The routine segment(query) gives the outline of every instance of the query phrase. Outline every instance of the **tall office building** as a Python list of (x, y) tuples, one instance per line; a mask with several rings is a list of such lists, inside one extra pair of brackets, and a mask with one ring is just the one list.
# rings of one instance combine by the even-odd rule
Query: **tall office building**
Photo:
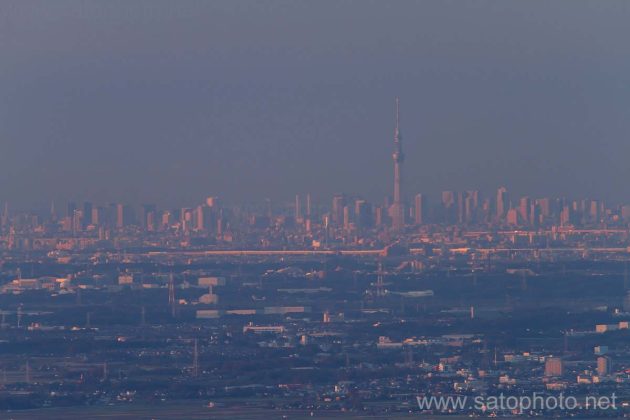
[(74, 233), (79, 232), (83, 230), (83, 221), (84, 217), (82, 210), (76, 209), (72, 217), (72, 230)]
[(504, 187), (500, 187), (497, 191), (496, 208), (496, 212), (497, 220), (501, 220), (505, 217), (507, 212), (509, 209), (509, 197), (507, 189)]
[(485, 223), (490, 223), (492, 220), (492, 207), (491, 200), (488, 198), (484, 198), (481, 204), (480, 215), (480, 220), (484, 222)]
[(194, 228), (194, 210), (190, 208), (180, 208), (180, 220), (181, 226), (184, 232), (188, 232)]
[(4, 209), (1, 216), (0, 221), (1, 227), (5, 227), (8, 225), (10, 216), (9, 215), (9, 209), (8, 202), (5, 202)]
[(560, 214), (560, 226), (565, 226), (570, 224), (572, 220), (572, 208), (568, 205), (564, 205)]
[(142, 207), (142, 217), (141, 224), (143, 228), (149, 231), (153, 231), (156, 227), (155, 225), (157, 213), (157, 208), (155, 204), (144, 204)]
[(200, 205), (195, 208), (194, 215), (194, 229), (197, 231), (204, 231), (206, 225), (204, 208), (207, 206)]
[(414, 202), (415, 206), (414, 211), (414, 224), (419, 225), (423, 224), (425, 221), (425, 200), (423, 194), (416, 194)]
[(393, 231), (401, 231), (404, 227), (404, 212), (401, 194), (402, 182), (402, 164), (404, 160), (404, 155), (402, 149), (402, 140), (399, 127), (399, 99), (396, 97), (396, 119), (394, 137), (394, 151), (392, 156), (394, 163), (394, 194), (393, 203), (391, 209), (392, 225)]
[(162, 212), (161, 219), (161, 223), (162, 229), (166, 229), (170, 227), (172, 225), (173, 221), (173, 216), (171, 212), (166, 210)]
[(350, 229), (351, 219), (350, 207), (348, 206), (344, 206), (343, 211), (343, 227), (346, 231)]
[(479, 192), (475, 190), (466, 191), (463, 206), (463, 222), (467, 223), (476, 222), (479, 203)]
[(506, 221), (508, 225), (513, 226), (517, 226), (520, 224), (519, 221), (519, 214), (517, 210), (515, 209), (509, 209), (507, 212), (506, 217)]
[(311, 215), (312, 217), (311, 210), (311, 196), (309, 192), (306, 196), (306, 214), (305, 227), (307, 232), (311, 232)]
[(551, 199), (549, 198), (543, 198), (536, 200), (539, 208), (540, 210), (541, 217), (547, 219), (545, 218), (550, 218), (552, 214), (552, 206)]
[(372, 226), (372, 210), (370, 204), (365, 201), (366, 200), (358, 199), (355, 202), (355, 222), (358, 228), (368, 228)]
[(67, 203), (66, 217), (68, 217), (72, 218), (74, 215), (75, 210), (77, 210), (77, 206), (75, 202), (72, 201)]
[(589, 222), (594, 223), (598, 223), (600, 218), (600, 209), (599, 202), (596, 200), (591, 200), (589, 204)]
[(124, 213), (124, 205), (119, 203), (120, 204), (116, 204), (116, 227), (118, 228), (122, 228), (125, 226)]
[(92, 218), (92, 214), (93, 204), (90, 202), (86, 201), (83, 205), (83, 213), (82, 211), (83, 219), (83, 229), (87, 228), (88, 225), (93, 224)]
[(532, 201), (530, 204), (530, 208), (529, 217), (530, 217), (529, 224), (533, 227), (538, 227), (541, 221), (541, 218), (540, 207), (536, 201)]
[(91, 223), (96, 226), (98, 226), (102, 223), (102, 219), (104, 211), (103, 207), (98, 206), (100, 207), (93, 207), (92, 210), (91, 219)]
[(382, 226), (384, 223), (384, 219), (383, 208), (379, 206), (378, 205), (375, 209), (375, 225), (378, 226)]
[(531, 212), (531, 201), (529, 197), (522, 197), (519, 202), (519, 209), (518, 211), (523, 224), (527, 224), (531, 223), (530, 210)]
[(57, 214), (54, 201), (51, 202), (50, 213), (50, 219), (52, 222), (56, 222), (57, 220)]
[(300, 197), (301, 196), (297, 195), (295, 197), (295, 210), (294, 215), (296, 223), (302, 219), (301, 202)]
[(335, 226), (338, 227), (342, 226), (344, 217), (343, 213), (343, 209), (346, 204), (346, 199), (344, 194), (337, 194), (333, 196), (332, 211), (332, 221)]
[(134, 223), (134, 214), (133, 209), (131, 206), (119, 203), (115, 205), (115, 209), (116, 213), (115, 214), (116, 228), (122, 228), (130, 225)]
[(452, 224), (456, 222), (457, 209), (455, 205), (456, 203), (456, 197), (455, 192), (451, 191), (442, 191), (442, 210), (443, 222), (448, 224)]

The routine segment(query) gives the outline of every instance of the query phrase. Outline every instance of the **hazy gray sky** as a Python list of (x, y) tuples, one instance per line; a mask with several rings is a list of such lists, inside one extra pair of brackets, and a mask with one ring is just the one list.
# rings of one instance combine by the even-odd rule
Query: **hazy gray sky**
[(282, 198), (309, 191), (322, 198), (337, 191), (356, 192), (378, 200), (392, 188), (393, 97), (401, 96), (406, 193), (467, 189), (493, 190), (503, 184), (515, 192), (536, 196), (548, 194), (630, 200), (630, 1), (237, 1), (57, 1), (0, 0), (0, 199), (27, 205), (71, 198), (100, 201), (125, 200), (170, 204), (195, 202), (210, 194), (237, 201), (267, 197)]

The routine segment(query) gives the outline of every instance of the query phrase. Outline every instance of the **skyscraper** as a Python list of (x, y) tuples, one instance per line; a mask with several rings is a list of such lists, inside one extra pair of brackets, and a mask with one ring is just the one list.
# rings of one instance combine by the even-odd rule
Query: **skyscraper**
[(298, 222), (302, 219), (301, 204), (300, 195), (296, 195), (295, 198), (295, 210), (294, 215), (296, 223), (300, 223)]
[(425, 220), (425, 200), (423, 194), (417, 194), (415, 197), (414, 220), (415, 225), (422, 225)]
[(401, 185), (402, 181), (401, 176), (402, 168), (402, 164), (404, 160), (404, 155), (402, 149), (402, 141), (399, 128), (399, 100), (397, 96), (396, 101), (396, 119), (394, 137), (394, 151), (392, 156), (394, 163), (394, 197), (391, 209), (392, 227), (394, 231), (401, 231), (404, 227), (404, 213), (401, 195)]
[(118, 228), (122, 228), (125, 226), (124, 213), (124, 205), (120, 203), (119, 203), (117, 204), (116, 205), (116, 227)]
[(464, 195), (463, 211), (464, 213), (463, 222), (468, 223), (477, 222), (479, 202), (479, 192), (475, 190), (467, 191)]
[(498, 221), (501, 221), (505, 217), (507, 212), (509, 209), (509, 198), (507, 189), (504, 187), (502, 187), (497, 190), (496, 209), (496, 216)]
[(344, 194), (335, 194), (333, 198), (332, 209), (332, 221), (335, 226), (338, 227), (342, 226), (343, 222), (343, 209), (346, 204), (346, 199)]
[(90, 202), (85, 201), (83, 205), (83, 228), (85, 229), (89, 225), (93, 223), (92, 218), (92, 214), (93, 204)]
[(355, 222), (358, 228), (367, 228), (372, 226), (372, 210), (370, 205), (366, 201), (358, 198), (355, 202)]
[(528, 197), (522, 197), (520, 200), (519, 205), (519, 209), (518, 211), (521, 218), (523, 224), (529, 224), (531, 221), (530, 213), (531, 209), (531, 199)]
[(74, 212), (77, 208), (77, 206), (75, 202), (71, 201), (72, 202), (68, 202), (67, 205), (66, 217), (70, 217), (71, 219), (74, 215)]
[(149, 231), (153, 231), (155, 228), (155, 224), (157, 212), (157, 207), (153, 204), (143, 204), (142, 209), (142, 215), (141, 224), (143, 228)]
[(456, 198), (455, 192), (451, 191), (442, 191), (442, 211), (443, 221), (448, 224), (452, 224), (456, 222), (457, 211), (455, 206), (456, 202)]
[(307, 232), (311, 232), (311, 196), (309, 192), (306, 196), (306, 214), (305, 227)]
[(4, 207), (4, 209), (0, 218), (0, 224), (3, 228), (7, 226), (9, 221), (9, 209), (8, 202), (5, 202)]

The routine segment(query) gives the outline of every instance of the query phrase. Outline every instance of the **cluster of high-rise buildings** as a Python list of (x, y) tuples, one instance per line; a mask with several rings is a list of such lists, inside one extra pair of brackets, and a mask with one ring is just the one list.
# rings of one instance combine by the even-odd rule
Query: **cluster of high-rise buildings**
[(173, 209), (161, 209), (152, 204), (137, 206), (119, 203), (102, 205), (86, 202), (78, 205), (72, 201), (61, 214), (53, 207), (50, 214), (11, 213), (6, 206), (0, 218), (0, 226), (6, 230), (10, 228), (36, 230), (44, 232), (87, 232), (100, 229), (119, 230), (133, 227), (148, 232), (157, 232), (175, 229), (181, 232), (209, 232), (221, 234), (228, 227), (236, 229), (281, 227), (309, 232), (320, 229), (335, 230), (340, 229), (367, 232), (374, 230), (384, 230), (397, 234), (412, 232), (415, 227), (426, 225), (448, 225), (527, 229), (548, 228), (554, 226), (599, 226), (626, 225), (630, 220), (630, 206), (607, 206), (603, 201), (586, 199), (572, 200), (561, 198), (538, 198), (522, 197), (511, 201), (507, 188), (500, 187), (495, 196), (484, 196), (478, 191), (443, 191), (439, 200), (429, 200), (426, 194), (418, 194), (409, 202), (384, 199), (382, 204), (371, 203), (366, 199), (348, 194), (334, 194), (329, 207), (314, 203), (310, 194), (296, 195), (293, 203), (273, 207), (268, 200), (263, 206), (248, 208), (221, 205), (215, 196), (196, 206)]
[(133, 227), (150, 232), (165, 230), (175, 225), (185, 231), (199, 230), (204, 231), (220, 230), (222, 213), (216, 197), (208, 197), (204, 203), (194, 207), (171, 210), (158, 209), (155, 204), (145, 204), (138, 207), (122, 203), (113, 203), (106, 205), (97, 205), (87, 201), (78, 206), (76, 202), (68, 202), (65, 213), (59, 214), (53, 203), (49, 215), (25, 213), (10, 214), (8, 206), (5, 206), (0, 222), (2, 228), (16, 227), (41, 228), (50, 232), (69, 232), (78, 233), (102, 228), (118, 230)]
[(0, 226), (5, 234), (11, 230), (47, 233), (63, 232), (75, 234), (98, 231), (100, 238), (109, 236), (109, 232), (133, 229), (150, 232), (206, 233), (223, 237), (226, 230), (230, 232), (272, 228), (308, 232), (323, 232), (322, 240), (338, 234), (340, 230), (369, 236), (370, 232), (386, 232), (391, 236), (400, 236), (422, 225), (461, 226), (477, 226), (503, 228), (536, 229), (554, 227), (624, 225), (630, 221), (630, 205), (609, 207), (601, 200), (570, 200), (562, 198), (539, 198), (523, 197), (512, 199), (506, 187), (499, 187), (495, 194), (485, 195), (476, 190), (460, 191), (443, 191), (438, 199), (430, 199), (424, 194), (406, 195), (403, 186), (403, 167), (404, 157), (400, 124), (399, 102), (397, 97), (393, 143), (393, 194), (378, 204), (350, 194), (334, 194), (330, 206), (313, 202), (310, 194), (296, 195), (294, 202), (273, 206), (268, 199), (262, 206), (247, 207), (222, 206), (215, 196), (196, 206), (174, 209), (159, 209), (156, 205), (148, 204), (136, 207), (121, 203), (98, 206), (89, 201), (80, 205), (68, 202), (66, 212), (58, 212), (53, 204), (49, 214), (10, 213), (6, 204), (0, 216)]

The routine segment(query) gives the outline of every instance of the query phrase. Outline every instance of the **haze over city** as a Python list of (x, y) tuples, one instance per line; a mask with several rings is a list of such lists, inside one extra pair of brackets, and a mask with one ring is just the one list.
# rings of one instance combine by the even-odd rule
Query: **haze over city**
[(589, 2), (406, 1), (392, 2), (239, 2), (3, 1), (0, 11), (0, 137), (4, 151), (0, 155), (0, 199), (18, 208), (48, 207), (53, 200), (152, 202), (165, 205), (190, 205), (206, 195), (216, 195), (236, 203), (267, 198), (289, 201), (298, 192), (310, 192), (322, 201), (343, 190), (379, 200), (391, 190), (390, 161), (394, 95), (402, 97), (402, 134), (406, 144), (406, 193), (475, 189), (491, 192), (503, 184), (523, 195), (585, 197), (630, 203), (629, 170), (625, 156), (630, 152), (630, 60), (628, 52), (630, 5), (623, 1)]
[(133, 418), (246, 420), (326, 418), (382, 419), (443, 418), (622, 418), (630, 414), (630, 150), (630, 2), (596, 1), (119, 1), (0, 1), (0, 418), (107, 419)]

